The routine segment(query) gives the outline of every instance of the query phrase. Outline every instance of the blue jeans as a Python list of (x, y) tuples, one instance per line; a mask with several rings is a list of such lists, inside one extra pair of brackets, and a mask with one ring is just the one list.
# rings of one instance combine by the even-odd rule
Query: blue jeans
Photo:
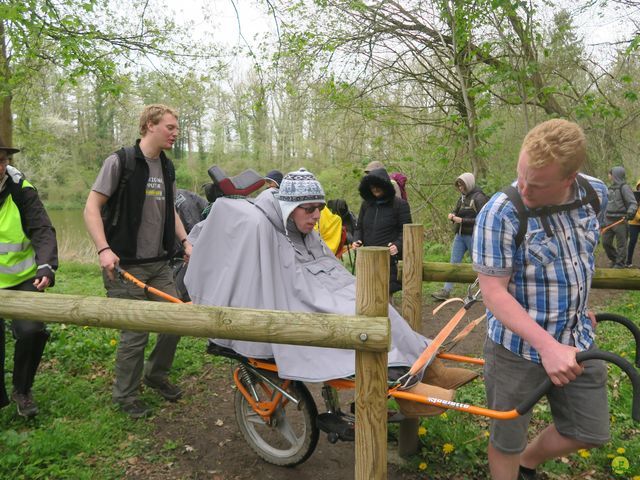
[[(456, 234), (453, 242), (451, 252), (450, 263), (454, 264), (457, 263), (461, 263), (464, 256), (467, 251), (471, 256), (472, 244), (472, 235), (464, 235)], [(452, 290), (454, 283), (448, 282), (444, 284), (444, 289), (448, 291)]]

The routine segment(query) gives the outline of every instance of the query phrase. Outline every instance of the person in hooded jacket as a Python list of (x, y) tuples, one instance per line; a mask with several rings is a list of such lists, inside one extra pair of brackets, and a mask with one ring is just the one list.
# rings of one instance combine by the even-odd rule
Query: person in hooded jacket
[[(629, 241), (628, 246), (626, 266), (629, 268), (633, 266), (633, 258), (635, 247), (637, 243), (638, 237), (640, 233), (640, 208), (638, 208), (635, 215), (633, 219), (629, 220), (628, 224), (629, 232)], [(636, 183), (636, 191), (633, 193), (637, 201), (640, 197), (640, 178)]]
[[(474, 174), (466, 172), (457, 177), (455, 184), (455, 188), (461, 194), (453, 211), (448, 214), (448, 220), (452, 222), (455, 235), (451, 251), (450, 263), (456, 264), (461, 262), (467, 251), (471, 256), (472, 246), (472, 236), (476, 217), (481, 209), (487, 202), (488, 198), (484, 192), (476, 185)], [(450, 297), (453, 286), (453, 282), (447, 282), (442, 289), (431, 294), (434, 299), (441, 300), (445, 300)]]
[[(632, 220), (636, 213), (638, 206), (631, 188), (626, 182), (626, 175), (625, 170), (622, 166), (612, 167), (609, 173), (609, 178), (612, 182), (608, 189), (608, 195), (609, 201), (605, 215), (605, 231), (602, 236), (602, 243), (606, 254), (610, 261), (610, 267), (615, 268), (625, 268), (627, 263), (627, 237), (628, 233), (627, 220)], [(614, 225), (618, 220), (623, 220), (620, 224)]]
[(408, 202), (398, 197), (387, 172), (383, 167), (372, 170), (362, 178), (359, 188), (359, 193), (363, 200), (359, 214), (353, 242), (351, 248), (356, 249), (362, 246), (380, 246), (389, 247), (391, 257), (389, 290), (391, 295), (402, 289), (401, 280), (397, 278), (397, 263), (402, 257), (403, 235), (403, 225), (412, 222), (410, 208)]

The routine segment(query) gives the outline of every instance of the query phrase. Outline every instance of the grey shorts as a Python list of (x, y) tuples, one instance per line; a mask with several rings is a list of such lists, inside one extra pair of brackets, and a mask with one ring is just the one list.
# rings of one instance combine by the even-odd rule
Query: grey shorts
[[(568, 384), (562, 387), (552, 387), (547, 396), (556, 430), (564, 436), (592, 445), (602, 445), (610, 440), (609, 423), (609, 413), (606, 384), (607, 378), (607, 371), (605, 363), (599, 360), (584, 361), (584, 373)], [(503, 411), (512, 410), (518, 403), (529, 395), (547, 376), (543, 367), (518, 356), (487, 338), (484, 349), (484, 377), (488, 406), (492, 409)], [(527, 434), (532, 411), (513, 420), (492, 420), (490, 430), (490, 442), (498, 450), (507, 454), (516, 454), (522, 452), (528, 443)]]

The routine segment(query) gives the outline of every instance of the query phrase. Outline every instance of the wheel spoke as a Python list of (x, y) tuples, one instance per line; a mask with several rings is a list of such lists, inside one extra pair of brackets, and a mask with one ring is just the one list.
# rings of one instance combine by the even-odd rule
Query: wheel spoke
[(282, 407), (279, 407), (278, 410), (277, 417), (276, 415), (277, 421), (276, 428), (279, 432), (292, 446), (300, 444), (300, 440), (297, 436)]
[(246, 418), (249, 423), (261, 425), (266, 425), (266, 424), (262, 417), (256, 413), (249, 407), (247, 410)]

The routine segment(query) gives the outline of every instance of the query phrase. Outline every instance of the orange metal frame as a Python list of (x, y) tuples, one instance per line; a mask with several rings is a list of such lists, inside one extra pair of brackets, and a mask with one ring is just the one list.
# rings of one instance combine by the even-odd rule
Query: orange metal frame
[[(270, 388), (262, 382), (260, 383), (261, 387), (271, 400), (269, 401), (256, 401), (246, 389), (240, 380), (239, 375), (239, 368), (235, 369), (233, 374), (235, 384), (255, 412), (261, 416), (265, 422), (269, 423), (271, 417), (280, 403), (281, 402), (284, 407), (289, 402), (281, 393)], [(283, 390), (287, 388), (291, 382), (290, 380), (284, 380), (282, 386)]]
[[(480, 415), (495, 419), (502, 419), (506, 420), (515, 418), (519, 416), (516, 410), (504, 411), (498, 411), (486, 408), (430, 397), (426, 397), (397, 389), (397, 386), (388, 390), (389, 397), (399, 398), (447, 409), (457, 410), (475, 415)], [(234, 383), (253, 408), (267, 423), (281, 400), (285, 404), (289, 401), (279, 392), (275, 392), (262, 383), (262, 387), (272, 400), (267, 402), (256, 402), (242, 384), (239, 378), (239, 372), (237, 368), (234, 372)], [(478, 365), (484, 365), (483, 359), (448, 353), (438, 353), (439, 358), (453, 361)], [(326, 382), (326, 384), (339, 390), (355, 389), (355, 381), (347, 379), (334, 379)], [(274, 373), (278, 372), (276, 364), (256, 359), (249, 359), (248, 363), (253, 367)], [(291, 381), (286, 379), (281, 387), (286, 389)]]

